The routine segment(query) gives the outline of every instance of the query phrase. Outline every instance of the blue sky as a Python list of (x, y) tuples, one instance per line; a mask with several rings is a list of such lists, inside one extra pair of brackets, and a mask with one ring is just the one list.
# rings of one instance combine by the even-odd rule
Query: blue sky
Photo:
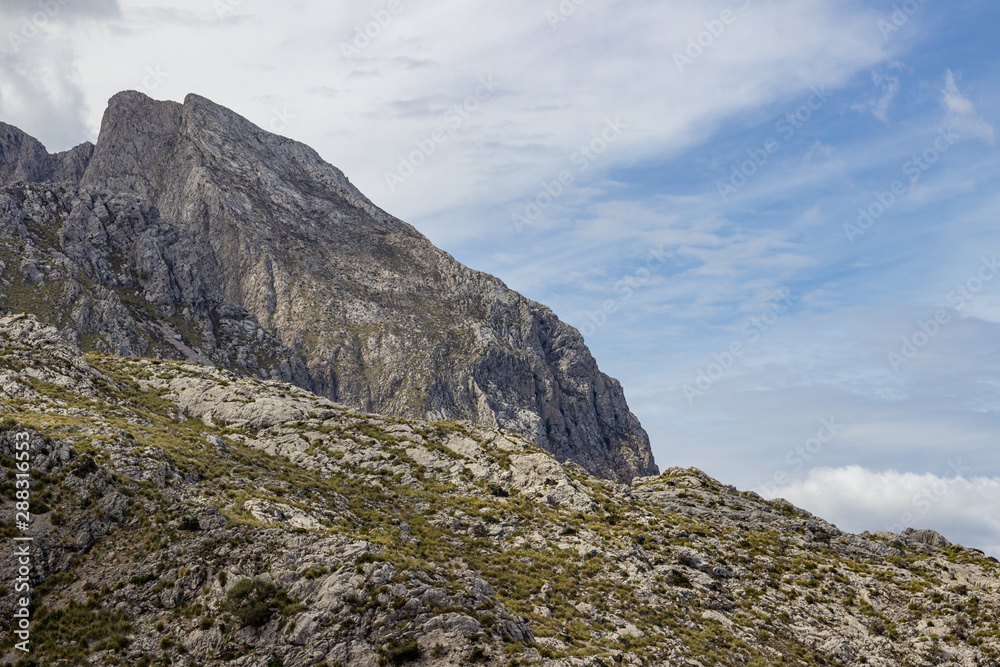
[(742, 488), (783, 496), (851, 531), (929, 527), (1000, 556), (1000, 301), (1000, 202), (995, 128), (1000, 127), (1000, 51), (995, 38), (1000, 6), (986, 1), (802, 1), (724, 0), (598, 3), (585, 0), (443, 1), (430, 6), (405, 1), (268, 3), (252, 0), (107, 1), (86, 6), (57, 1), (50, 17), (0, 4), (7, 24), (32, 37), (0, 43), (0, 117), (39, 137), (53, 151), (95, 138), (106, 99), (128, 87), (168, 100), (196, 91), (247, 116), (260, 125), (312, 145), (383, 208), (408, 221), (467, 265), (495, 274), (581, 329), (604, 371), (622, 380), (630, 404), (649, 431), (660, 467), (693, 465)]

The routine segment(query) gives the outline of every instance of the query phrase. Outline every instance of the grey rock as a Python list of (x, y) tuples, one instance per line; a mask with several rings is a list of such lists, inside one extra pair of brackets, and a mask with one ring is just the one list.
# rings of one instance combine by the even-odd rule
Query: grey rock
[(920, 544), (940, 548), (945, 548), (949, 547), (953, 544), (943, 536), (935, 531), (931, 530), (917, 530), (909, 527), (900, 534), (904, 541), (911, 544)]

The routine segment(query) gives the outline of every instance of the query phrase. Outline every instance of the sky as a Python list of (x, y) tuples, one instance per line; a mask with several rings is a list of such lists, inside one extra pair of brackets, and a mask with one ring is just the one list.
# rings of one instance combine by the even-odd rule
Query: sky
[(1000, 196), (996, 129), (1000, 123), (1000, 4), (986, 0), (734, 0), (597, 2), (593, 0), (266, 2), (259, 0), (2, 0), (0, 9), (0, 118), (39, 138), (53, 153), (96, 138), (107, 99), (125, 88), (179, 101), (192, 91), (233, 109), (264, 128), (306, 143), (339, 168), (377, 205), (412, 224), (462, 263), (498, 277), (580, 329), (603, 371), (621, 380), (630, 405), (649, 433), (659, 467), (694, 466), (723, 481), (768, 497), (783, 497), (851, 532), (931, 528), (955, 541), (1000, 557)]

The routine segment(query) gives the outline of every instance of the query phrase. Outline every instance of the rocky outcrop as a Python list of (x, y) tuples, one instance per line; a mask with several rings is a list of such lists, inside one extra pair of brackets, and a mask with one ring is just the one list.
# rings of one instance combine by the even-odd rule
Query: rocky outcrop
[[(9, 185), (0, 196), (0, 229), (7, 240), (4, 308), (23, 313), (44, 297), (43, 317), (94, 349), (115, 354), (170, 357), (215, 364), (257, 376), (293, 382), (337, 402), (388, 415), (463, 420), (519, 432), (562, 460), (570, 459), (593, 473), (622, 481), (656, 472), (646, 433), (627, 406), (620, 383), (601, 373), (578, 331), (560, 321), (549, 309), (512, 291), (494, 277), (468, 269), (437, 248), (412, 227), (379, 209), (309, 147), (264, 131), (234, 113), (194, 94), (181, 103), (155, 101), (135, 91), (111, 99), (97, 144), (49, 157), (37, 141), (5, 125), (0, 175)], [(14, 181), (60, 185), (13, 185)]]
[[(221, 666), (448, 665), (603, 667), (610, 665), (993, 665), (1000, 656), (1000, 591), (996, 588), (1000, 563), (930, 531), (852, 535), (783, 501), (769, 501), (722, 484), (695, 469), (674, 468), (623, 485), (589, 475), (575, 464), (562, 464), (516, 434), (471, 424), (398, 419), (359, 412), (285, 383), (239, 376), (227, 370), (170, 361), (87, 356), (29, 316), (0, 317), (0, 406), (0, 490), (14, 498), (16, 441), (30, 441), (30, 527), (0, 520), (3, 537), (31, 536), (32, 656), (40, 664), (159, 664)], [(0, 663), (17, 662), (9, 634), (0, 645)], [(16, 559), (2, 558), (0, 579), (15, 582)], [(0, 618), (11, 618), (14, 595), (1, 595)]]
[(192, 238), (178, 233), (146, 201), (131, 195), (95, 195), (75, 188), (18, 184), (0, 191), (0, 306), (11, 312), (31, 312), (90, 349), (123, 356), (162, 356), (239, 369), (247, 372), (308, 385), (309, 379), (304, 362), (245, 310), (226, 301), (218, 288), (207, 281), (189, 261), (195, 253)]

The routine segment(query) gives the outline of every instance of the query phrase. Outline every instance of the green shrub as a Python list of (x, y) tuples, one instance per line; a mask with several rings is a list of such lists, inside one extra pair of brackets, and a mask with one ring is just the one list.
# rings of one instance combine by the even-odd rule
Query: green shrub
[(66, 607), (56, 610), (41, 608), (36, 612), (31, 638), (33, 653), (41, 660), (66, 661), (70, 664), (87, 664), (89, 655), (94, 652), (108, 650), (118, 652), (128, 647), (133, 629), (124, 613), (93, 609), (71, 600)]
[(408, 639), (410, 640), (400, 641), (394, 640), (385, 647), (385, 655), (389, 662), (394, 665), (402, 665), (409, 662), (419, 661), (422, 655), (422, 651), (419, 645), (415, 639)]
[(133, 576), (128, 581), (129, 584), (139, 585), (140, 586), (155, 580), (159, 577), (153, 573), (149, 573), (149, 574)]
[(385, 561), (385, 558), (370, 552), (366, 552), (355, 558), (355, 568), (357, 573), (362, 573), (364, 564), (368, 563), (381, 562)]
[(225, 604), (223, 608), (237, 618), (243, 626), (260, 627), (266, 624), (273, 615), (278, 605), (277, 599), (278, 589), (274, 584), (257, 578), (244, 578), (238, 582), (228, 591)]
[(193, 517), (186, 517), (179, 523), (179, 529), (183, 531), (187, 531), (191, 532), (200, 530), (201, 528), (200, 524), (197, 518)]
[(678, 587), (689, 588), (693, 587), (690, 581), (686, 575), (680, 571), (673, 568), (666, 576), (666, 581), (669, 585)]
[(37, 501), (33, 499), (30, 502), (29, 512), (34, 515), (42, 515), (48, 513), (52, 509), (43, 502)]

